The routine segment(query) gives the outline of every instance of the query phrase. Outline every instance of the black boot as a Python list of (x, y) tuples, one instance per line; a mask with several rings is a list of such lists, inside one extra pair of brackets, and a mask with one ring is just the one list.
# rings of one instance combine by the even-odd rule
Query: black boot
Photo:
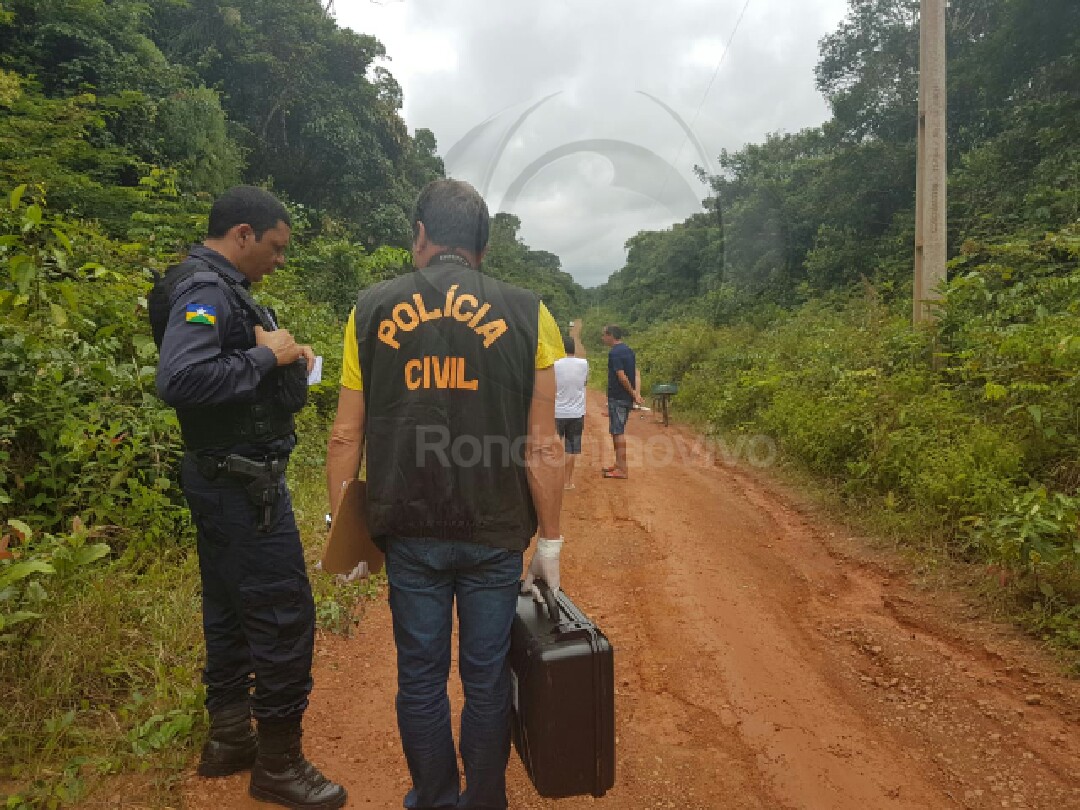
[(246, 701), (211, 713), (209, 738), (203, 747), (197, 773), (205, 777), (224, 777), (249, 768), (255, 763), (258, 750), (258, 742), (250, 720), (250, 705)]
[(252, 771), (249, 791), (251, 796), (259, 800), (276, 803), (292, 810), (335, 810), (345, 804), (347, 797), (345, 788), (327, 779), (302, 753), (300, 720), (274, 723), (260, 721), (258, 729), (259, 752)]

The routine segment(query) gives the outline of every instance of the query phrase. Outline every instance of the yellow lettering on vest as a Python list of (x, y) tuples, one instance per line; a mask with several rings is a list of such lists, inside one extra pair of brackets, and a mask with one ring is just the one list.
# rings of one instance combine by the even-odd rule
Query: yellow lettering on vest
[(378, 336), (380, 340), (391, 347), (396, 350), (400, 348), (400, 344), (395, 339), (397, 328), (394, 322), (390, 320), (385, 320), (380, 323), (378, 330)]
[(466, 311), (462, 311), (462, 304), (466, 302), (471, 302), (471, 306), (474, 308), (478, 305), (478, 301), (475, 296), (466, 293), (461, 295), (454, 301), (453, 308), (451, 313), (454, 318), (460, 322), (466, 322), (470, 320), (474, 314), (474, 310)]
[(504, 320), (500, 319), (486, 324), (476, 330), (477, 334), (484, 337), (484, 344), (485, 348), (490, 348), (492, 344), (508, 330), (508, 328)]
[(416, 312), (408, 302), (401, 302), (395, 306), (392, 313), (394, 321), (399, 328), (407, 332), (414, 330), (420, 323), (419, 317)]
[(485, 303), (480, 308), (468, 324), (471, 327), (475, 329), (482, 318), (490, 308), (490, 304)]
[(405, 364), (404, 371), (405, 382), (408, 389), (414, 391), (420, 389), (447, 389), (478, 390), (478, 379), (466, 379), (467, 371), (465, 357), (448, 357), (426, 356), (421, 359), (410, 360)]
[(425, 306), (422, 298), (419, 293), (414, 293), (413, 298), (421, 322), (426, 322), (444, 317), (442, 310), (438, 309), (428, 312)]
[(426, 359), (432, 364), (435, 384), (435, 388), (444, 389), (449, 388), (453, 379), (451, 371), (452, 367), (451, 358), (428, 357)]
[[(461, 323), (467, 324), (476, 334), (483, 338), (484, 348), (490, 348), (509, 329), (502, 317), (487, 323), (481, 323), (491, 310), (491, 304), (485, 303), (481, 304), (475, 295), (468, 293), (456, 295), (459, 285), (452, 285), (446, 293), (445, 308), (428, 310), (421, 293), (414, 293), (411, 301), (402, 301), (395, 305), (392, 311), (392, 318), (381, 321), (377, 331), (379, 340), (397, 351), (402, 347), (397, 337), (399, 331), (412, 332), (422, 324), (445, 318), (452, 318)], [(446, 375), (455, 373), (447, 367), (437, 367), (435, 372), (425, 360), (423, 367), (425, 378), (434, 373)]]
[[(421, 382), (420, 373), (422, 364), (420, 360), (411, 360), (406, 363), (404, 370), (406, 387), (410, 390), (418, 390), (421, 386)], [(409, 373), (415, 371), (415, 378)], [(428, 387), (425, 383), (424, 388)]]
[(456, 383), (455, 387), (459, 389), (468, 390), (478, 390), (478, 380), (466, 380), (465, 375), (466, 371), (464, 358), (458, 358), (457, 365)]

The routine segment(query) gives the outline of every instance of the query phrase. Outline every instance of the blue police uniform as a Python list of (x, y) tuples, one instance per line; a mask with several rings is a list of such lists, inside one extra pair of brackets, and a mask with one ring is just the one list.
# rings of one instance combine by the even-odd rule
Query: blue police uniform
[(158, 394), (178, 411), (185, 442), (180, 481), (197, 530), (206, 650), (207, 709), (212, 714), (247, 702), (253, 690), (250, 713), (261, 722), (298, 721), (309, 701), (314, 635), (314, 606), (300, 539), (283, 471), (294, 442), (291, 413), (277, 406), (271, 382), (280, 373), (272, 349), (255, 345), (254, 327), (273, 313), (250, 311), (249, 282), (225, 257), (204, 246), (195, 246), (186, 260), (165, 276), (165, 302), (151, 300), (151, 317), (159, 343)]

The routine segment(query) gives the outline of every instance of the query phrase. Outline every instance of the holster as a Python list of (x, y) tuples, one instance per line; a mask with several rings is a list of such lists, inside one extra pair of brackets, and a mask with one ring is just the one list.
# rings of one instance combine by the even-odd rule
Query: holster
[(252, 459), (236, 454), (230, 454), (225, 456), (200, 455), (196, 457), (196, 464), (199, 474), (210, 481), (225, 476), (245, 482), (245, 489), (259, 513), (258, 531), (265, 532), (269, 530), (278, 497), (278, 481), (287, 468), (288, 456)]

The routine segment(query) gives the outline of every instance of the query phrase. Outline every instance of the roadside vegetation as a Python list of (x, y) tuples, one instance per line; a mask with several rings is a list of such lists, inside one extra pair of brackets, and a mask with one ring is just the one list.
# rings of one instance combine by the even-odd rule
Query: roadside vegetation
[(934, 325), (911, 325), (917, 80), (917, 1), (851, 0), (849, 17), (823, 43), (816, 77), (834, 112), (824, 125), (723, 153), (704, 211), (665, 231), (639, 233), (627, 242), (627, 264), (593, 294), (596, 318), (624, 323), (640, 359), (645, 395), (657, 381), (680, 384), (674, 411), (718, 436), (770, 436), (787, 463), (848, 504), (849, 512), (929, 559), (974, 565), (988, 599), (1059, 650), (1075, 672), (1080, 672), (1080, 148), (1073, 134), (1080, 125), (1079, 7), (1075, 3), (1008, 0), (951, 3), (949, 11), (949, 267)]

